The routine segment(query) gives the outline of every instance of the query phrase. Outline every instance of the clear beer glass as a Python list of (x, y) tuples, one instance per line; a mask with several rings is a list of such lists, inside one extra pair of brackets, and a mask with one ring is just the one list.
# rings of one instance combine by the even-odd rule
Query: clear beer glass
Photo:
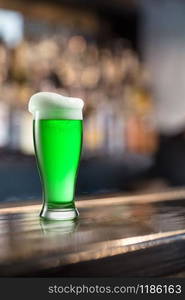
[(58, 94), (41, 92), (32, 96), (29, 102), (29, 110), (33, 115), (33, 134), (35, 154), (41, 180), (43, 193), (43, 206), (40, 215), (42, 218), (56, 220), (65, 220), (74, 219), (78, 216), (78, 212), (76, 208), (74, 199), (76, 182), (82, 147), (83, 123), (82, 111), (84, 103), (80, 98), (65, 97)]

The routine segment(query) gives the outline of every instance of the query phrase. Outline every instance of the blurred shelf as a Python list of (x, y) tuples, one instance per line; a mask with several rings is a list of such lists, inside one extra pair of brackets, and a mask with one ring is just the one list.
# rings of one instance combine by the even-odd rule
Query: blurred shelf
[[(79, 170), (77, 189), (77, 195), (82, 195), (125, 191), (129, 188), (126, 188), (144, 174), (152, 165), (152, 159), (146, 156), (126, 154), (122, 157), (105, 156), (101, 157), (82, 158)], [(0, 203), (4, 201), (18, 201), (23, 200), (27, 201), (31, 199), (40, 198), (41, 196), (41, 188), (39, 176), (34, 156), (21, 155), (20, 153), (7, 153), (1, 155), (0, 164), (0, 180), (2, 188), (0, 190)]]

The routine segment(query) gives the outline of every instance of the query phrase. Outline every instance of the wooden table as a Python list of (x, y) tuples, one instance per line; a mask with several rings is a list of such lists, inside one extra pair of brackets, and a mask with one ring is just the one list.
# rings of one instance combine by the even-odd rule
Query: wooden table
[(130, 276), (134, 277), (145, 276), (185, 276), (185, 190), (170, 190), (166, 192), (148, 195), (128, 196), (120, 195), (109, 197), (76, 201), (80, 212), (80, 217), (78, 221), (68, 221), (44, 222), (38, 216), (40, 209), (40, 202), (26, 203), (1, 204), (0, 209), (0, 276), (58, 276), (62, 277), (81, 276)]

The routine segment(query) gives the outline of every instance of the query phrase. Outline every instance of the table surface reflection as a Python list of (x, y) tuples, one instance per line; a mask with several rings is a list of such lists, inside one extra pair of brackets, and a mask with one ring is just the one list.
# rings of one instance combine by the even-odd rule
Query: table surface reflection
[(178, 189), (156, 194), (132, 196), (121, 195), (82, 200), (76, 201), (81, 217), (76, 221), (43, 221), (38, 216), (41, 207), (39, 202), (3, 204), (0, 207), (0, 276), (99, 276), (177, 276), (181, 274), (185, 277), (185, 189)]

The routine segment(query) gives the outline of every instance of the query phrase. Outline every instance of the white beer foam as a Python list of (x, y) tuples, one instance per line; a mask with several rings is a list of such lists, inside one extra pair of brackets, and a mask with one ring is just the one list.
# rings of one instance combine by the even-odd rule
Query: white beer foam
[(60, 95), (56, 93), (46, 92), (41, 92), (34, 94), (30, 99), (28, 106), (28, 110), (34, 115), (34, 118), (47, 119), (75, 119), (79, 120), (83, 119), (82, 112), (82, 111), (84, 104), (83, 100), (79, 98), (68, 97)]

